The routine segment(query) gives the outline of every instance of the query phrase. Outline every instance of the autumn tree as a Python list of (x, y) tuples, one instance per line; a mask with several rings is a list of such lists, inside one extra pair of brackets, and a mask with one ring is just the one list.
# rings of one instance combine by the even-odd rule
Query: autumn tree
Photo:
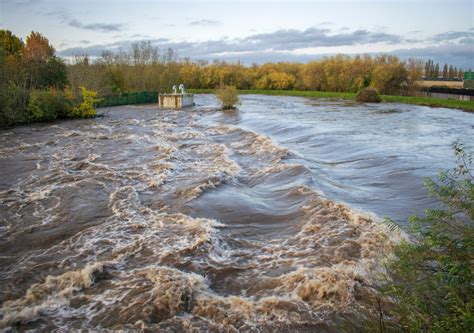
[[(426, 79), (439, 76), (439, 64), (435, 64), (431, 59), (423, 63), (413, 59), (403, 61), (394, 56), (384, 55), (373, 57), (369, 55), (360, 55), (356, 56), (338, 55), (311, 61), (307, 64), (284, 62), (246, 66), (238, 62), (229, 62), (218, 60), (212, 62), (192, 60), (188, 58), (178, 60), (173, 50), (158, 50), (147, 42), (133, 45), (130, 51), (106, 52), (93, 63), (77, 63), (68, 67), (69, 80), (75, 91), (82, 85), (89, 88), (95, 87), (100, 95), (112, 94), (127, 91), (169, 91), (174, 84), (183, 83), (189, 88), (201, 88), (214, 89), (222, 85), (234, 86), (238, 89), (309, 90), (344, 92), (357, 92), (366, 87), (375, 87), (383, 94), (409, 94), (418, 89), (417, 82), (424, 72)], [(445, 66), (443, 75), (450, 77), (450, 68)], [(452, 75), (456, 76), (456, 70), (453, 66)]]
[(39, 33), (34, 31), (26, 38), (26, 42), (22, 51), (22, 55), (24, 64), (23, 67), (27, 70), (29, 85), (33, 88), (44, 88), (53, 86), (61, 89), (64, 88), (67, 83), (67, 76), (66, 67), (63, 61), (55, 56), (55, 48), (49, 43), (48, 39)]
[(381, 94), (397, 94), (407, 86), (409, 81), (408, 72), (404, 64), (395, 56), (382, 55), (376, 58), (376, 65), (373, 71), (372, 86), (376, 88)]
[(37, 62), (45, 62), (55, 55), (55, 51), (54, 46), (50, 45), (49, 40), (38, 32), (32, 31), (30, 35), (26, 38), (26, 42), (23, 51), (23, 56), (25, 60)]

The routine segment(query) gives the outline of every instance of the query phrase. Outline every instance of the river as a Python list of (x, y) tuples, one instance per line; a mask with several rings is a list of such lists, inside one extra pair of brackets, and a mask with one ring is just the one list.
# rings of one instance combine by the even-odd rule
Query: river
[(0, 131), (0, 327), (46, 331), (74, 329), (139, 329), (181, 331), (340, 331), (368, 305), (371, 291), (381, 270), (380, 261), (402, 235), (389, 232), (380, 219), (386, 215), (404, 227), (409, 216), (434, 205), (422, 186), (423, 178), (455, 165), (451, 144), (459, 138), (469, 149), (473, 149), (474, 115), (456, 110), (397, 104), (357, 104), (352, 102), (251, 95), (242, 96), (238, 111), (216, 111), (217, 102), (213, 95), (196, 95), (196, 108), (181, 111), (159, 110), (154, 106), (128, 106), (99, 109), (100, 118), (31, 125)]

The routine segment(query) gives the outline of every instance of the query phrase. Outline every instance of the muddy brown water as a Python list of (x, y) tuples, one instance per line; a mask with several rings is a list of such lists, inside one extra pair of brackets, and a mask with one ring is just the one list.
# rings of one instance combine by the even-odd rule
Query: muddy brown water
[(178, 111), (159, 110), (154, 106), (129, 106), (101, 109), (102, 118), (25, 126), (0, 132), (0, 329), (59, 331), (74, 329), (140, 329), (178, 331), (322, 331), (333, 332), (347, 329), (341, 318), (354, 318), (367, 304), (364, 295), (377, 281), (381, 258), (400, 236), (387, 232), (379, 218), (389, 216), (403, 226), (408, 215), (434, 205), (421, 186), (423, 178), (454, 165), (450, 145), (457, 138), (472, 148), (474, 116), (460, 111), (394, 104), (368, 105), (287, 97), (243, 96), (239, 112), (216, 112), (217, 101), (210, 95), (197, 95), (194, 110)]

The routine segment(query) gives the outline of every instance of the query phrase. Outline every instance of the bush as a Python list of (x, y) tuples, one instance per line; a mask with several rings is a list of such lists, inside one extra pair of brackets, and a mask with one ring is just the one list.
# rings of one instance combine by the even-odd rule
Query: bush
[(6, 127), (11, 126), (16, 124), (25, 123), (29, 121), (29, 115), (28, 111), (26, 107), (28, 99), (28, 91), (12, 83), (8, 83), (4, 84), (0, 84), (0, 127)]
[(33, 121), (53, 121), (59, 118), (65, 118), (69, 116), (72, 109), (72, 105), (71, 101), (67, 99), (64, 92), (53, 89), (47, 90), (33, 90), (30, 94), (28, 106), (30, 117)]
[(356, 97), (357, 102), (370, 103), (380, 103), (382, 100), (378, 91), (374, 88), (365, 88), (361, 90), (360, 90)]
[(427, 210), (425, 217), (414, 216), (410, 220), (410, 234), (412, 241), (403, 242), (395, 248), (396, 259), (388, 266), (391, 279), (382, 290), (387, 298), (393, 301), (393, 308), (387, 312), (392, 319), (388, 326), (397, 331), (422, 332), (472, 332), (474, 327), (474, 190), (472, 170), (472, 156), (466, 154), (463, 147), (456, 143), (454, 148), (458, 161), (458, 166), (451, 171), (439, 173), (437, 180), (427, 179), (425, 185), (431, 195), (439, 200), (439, 208)]
[(98, 101), (97, 97), (97, 93), (93, 91), (90, 91), (83, 87), (81, 87), (81, 100), (80, 104), (74, 107), (72, 111), (72, 116), (82, 118), (90, 118), (96, 116), (96, 111), (93, 105)]
[(237, 104), (239, 101), (237, 90), (235, 86), (221, 86), (220, 88), (216, 90), (216, 95), (221, 102), (222, 106), (223, 109), (226, 110), (231, 109), (235, 109)]
[(35, 90), (31, 92), (28, 103), (29, 121), (53, 121), (58, 119), (71, 118), (87, 118), (94, 117), (96, 114), (94, 104), (97, 101), (95, 92), (81, 87), (81, 98), (79, 102), (76, 99), (72, 91), (66, 88), (65, 90), (58, 90), (51, 88), (48, 90)]

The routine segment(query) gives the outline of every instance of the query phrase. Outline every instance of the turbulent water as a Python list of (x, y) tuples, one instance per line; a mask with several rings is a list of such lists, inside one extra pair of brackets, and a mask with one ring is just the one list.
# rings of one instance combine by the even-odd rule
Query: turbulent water
[(452, 165), (450, 145), (454, 140), (473, 137), (474, 116), (458, 111), (393, 104), (363, 105), (285, 97), (244, 96), (239, 111), (223, 112), (214, 110), (217, 103), (212, 96), (199, 95), (194, 110), (177, 111), (159, 110), (154, 106), (118, 107), (99, 110), (102, 118), (27, 126), (0, 131), (0, 329), (37, 330), (47, 331), (73, 329), (142, 329), (176, 331), (340, 331), (367, 305), (371, 287), (376, 281), (381, 259), (397, 238), (385, 230), (378, 217), (388, 215), (401, 223), (416, 209), (421, 210), (433, 204), (421, 187), (422, 179)]

